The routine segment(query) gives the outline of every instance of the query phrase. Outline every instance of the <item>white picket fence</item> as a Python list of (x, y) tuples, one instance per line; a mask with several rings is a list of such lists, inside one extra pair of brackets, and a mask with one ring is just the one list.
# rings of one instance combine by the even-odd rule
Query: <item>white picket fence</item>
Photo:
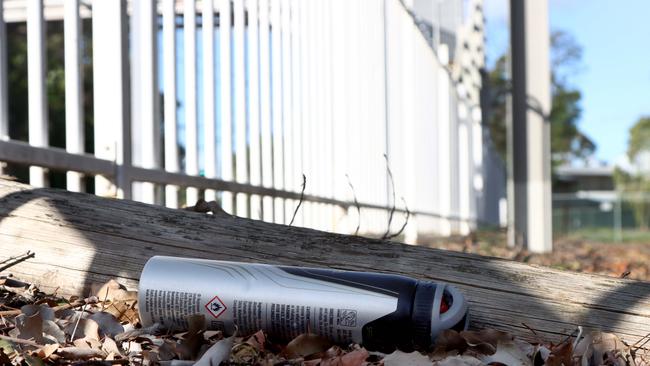
[[(80, 75), (80, 0), (51, 2), (50, 13), (61, 7), (65, 25), (66, 150), (48, 147), (48, 123), (45, 87), (44, 14), (43, 0), (27, 0), (25, 9), (28, 32), (29, 144), (8, 139), (7, 84), (5, 26), (0, 18), (0, 161), (30, 165), (30, 184), (45, 187), (44, 169), (67, 171), (68, 190), (81, 190), (80, 175), (96, 175), (96, 193), (175, 207), (193, 204), (202, 193), (208, 200), (219, 199), (224, 210), (239, 216), (288, 224), (302, 195), (303, 201), (293, 225), (350, 233), (386, 233), (389, 216), (393, 216), (390, 232), (398, 232), (411, 212), (405, 230), (407, 241), (414, 241), (418, 234), (468, 232), (480, 219), (477, 208), (482, 189), (484, 147), (479, 107), (464, 100), (446, 68), (448, 55), (443, 46), (435, 54), (399, 0), (202, 0), (84, 1), (83, 13), (92, 18), (93, 75)], [(84, 153), (81, 79), (85, 77), (94, 81), (94, 157)], [(158, 17), (162, 17), (162, 42), (158, 42)], [(164, 105), (159, 105), (159, 87), (164, 89)], [(182, 108), (183, 129), (179, 129), (178, 108)], [(179, 159), (179, 139), (184, 149), (184, 162)], [(391, 165), (392, 184), (384, 155)], [(302, 194), (303, 173), (306, 178), (306, 191)], [(183, 80), (182, 96), (176, 80)]]

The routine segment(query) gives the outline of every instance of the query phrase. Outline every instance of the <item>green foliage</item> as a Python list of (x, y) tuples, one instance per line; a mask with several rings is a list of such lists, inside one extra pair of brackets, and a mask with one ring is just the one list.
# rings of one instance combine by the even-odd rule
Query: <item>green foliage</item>
[[(549, 117), (551, 128), (551, 145), (552, 157), (554, 166), (564, 163), (573, 159), (585, 159), (592, 155), (596, 147), (594, 143), (578, 129), (578, 122), (582, 111), (580, 107), (581, 92), (572, 86), (568, 80), (578, 71), (583, 50), (569, 34), (561, 31), (556, 31), (551, 34), (552, 98), (552, 107)], [(508, 65), (506, 55), (502, 55), (497, 61), (494, 68), (488, 72), (488, 82), (490, 91), (488, 108), (490, 112), (489, 127), (492, 139), (498, 152), (505, 157), (507, 142), (506, 138), (507, 100), (510, 90), (510, 82), (508, 76)]]
[(638, 154), (643, 151), (650, 151), (650, 116), (646, 116), (639, 119), (634, 126), (630, 129), (629, 134), (628, 148), (627, 153), (630, 160), (635, 160)]
[(492, 140), (497, 151), (505, 161), (507, 150), (507, 137), (506, 122), (508, 117), (506, 106), (510, 88), (509, 81), (507, 77), (508, 71), (508, 65), (506, 55), (502, 55), (496, 62), (494, 69), (490, 70), (487, 76), (489, 88), (487, 90), (489, 91), (488, 102), (489, 117), (488, 124)]
[(650, 180), (646, 175), (630, 173), (616, 167), (613, 176), (617, 190), (630, 198), (630, 206), (633, 210), (636, 223), (643, 230), (647, 230), (650, 226), (650, 201), (646, 199), (644, 192), (650, 192)]
[[(28, 106), (27, 43), (27, 32), (25, 23), (8, 23), (7, 29), (9, 105), (9, 134), (12, 139), (28, 141), (28, 126), (29, 110)], [(63, 21), (48, 21), (46, 32), (46, 83), (49, 131), (49, 145), (57, 147), (65, 148), (65, 81)], [(91, 25), (90, 20), (83, 20), (82, 55), (84, 105), (85, 151), (91, 154), (94, 150), (93, 135), (93, 126), (91, 40)], [(51, 185), (55, 187), (65, 187), (65, 175), (61, 172), (50, 172), (49, 177)], [(28, 172), (25, 166), (9, 165), (8, 173), (26, 181)]]
[[(637, 172), (635, 173), (627, 172), (617, 167), (614, 172), (614, 180), (617, 190), (630, 196), (634, 197), (631, 203), (637, 223), (643, 230), (647, 230), (650, 225), (650, 201), (645, 199), (644, 193), (650, 192), (650, 179), (649, 172)], [(627, 153), (630, 160), (634, 161), (641, 152), (650, 152), (650, 117), (641, 117), (629, 131), (628, 149)]]

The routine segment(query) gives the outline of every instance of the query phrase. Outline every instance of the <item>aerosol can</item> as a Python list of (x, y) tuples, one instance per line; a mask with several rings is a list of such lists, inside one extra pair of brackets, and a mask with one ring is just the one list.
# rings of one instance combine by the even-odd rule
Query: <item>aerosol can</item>
[(466, 330), (468, 321), (466, 300), (458, 290), (449, 285), (419, 280), (397, 275), (221, 261), (155, 256), (147, 262), (141, 275), (139, 289), (139, 310), (143, 326), (159, 323), (169, 328), (182, 329), (187, 327), (186, 317), (199, 313), (205, 316), (207, 328), (230, 334), (237, 328), (240, 335), (250, 334), (263, 329), (273, 341), (288, 341), (303, 333), (309, 332), (321, 335), (339, 344), (359, 343), (371, 350), (388, 352), (397, 348), (404, 350), (428, 348), (442, 329)]

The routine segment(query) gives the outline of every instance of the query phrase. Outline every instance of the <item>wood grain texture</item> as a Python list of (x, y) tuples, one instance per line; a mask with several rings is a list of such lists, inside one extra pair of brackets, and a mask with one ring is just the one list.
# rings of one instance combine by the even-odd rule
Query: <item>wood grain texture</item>
[(136, 287), (140, 271), (148, 258), (156, 254), (227, 260), (388, 272), (450, 283), (459, 287), (470, 300), (472, 327), (495, 327), (532, 340), (536, 338), (522, 323), (534, 329), (542, 338), (557, 340), (569, 334), (579, 325), (616, 332), (625, 340), (632, 343), (650, 333), (650, 283), (535, 267), (506, 260), (426, 248), (358, 237), (340, 235), (233, 217), (214, 216), (52, 189), (37, 189), (14, 182), (0, 180), (0, 260), (32, 249), (37, 256), (10, 269), (19, 278), (37, 283), (42, 289), (50, 291), (56, 289), (63, 294), (87, 294), (91, 284), (115, 278), (129, 287)]

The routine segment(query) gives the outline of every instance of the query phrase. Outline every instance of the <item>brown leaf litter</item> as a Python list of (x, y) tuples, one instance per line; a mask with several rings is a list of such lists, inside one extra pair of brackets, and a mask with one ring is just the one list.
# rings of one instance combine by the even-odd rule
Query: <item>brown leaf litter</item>
[(533, 344), (520, 340), (507, 333), (491, 329), (457, 332), (453, 330), (444, 330), (428, 352), (406, 352), (398, 351), (388, 354), (369, 351), (357, 344), (337, 345), (315, 334), (304, 333), (286, 344), (271, 341), (263, 331), (243, 336), (237, 334), (227, 337), (219, 331), (206, 330), (204, 315), (193, 315), (187, 319), (190, 328), (183, 332), (174, 332), (156, 324), (150, 327), (141, 327), (137, 310), (137, 292), (128, 290), (113, 279), (99, 288), (89, 298), (63, 298), (41, 292), (36, 287), (9, 277), (0, 278), (0, 365), (114, 365), (121, 364), (174, 366), (253, 365), (357, 366), (370, 365), (397, 366), (477, 366), (481, 365), (532, 366), (546, 365), (550, 366), (575, 365), (650, 366), (650, 359), (645, 353), (645, 343), (629, 346), (612, 333), (592, 332), (568, 339), (558, 344), (541, 342)]

